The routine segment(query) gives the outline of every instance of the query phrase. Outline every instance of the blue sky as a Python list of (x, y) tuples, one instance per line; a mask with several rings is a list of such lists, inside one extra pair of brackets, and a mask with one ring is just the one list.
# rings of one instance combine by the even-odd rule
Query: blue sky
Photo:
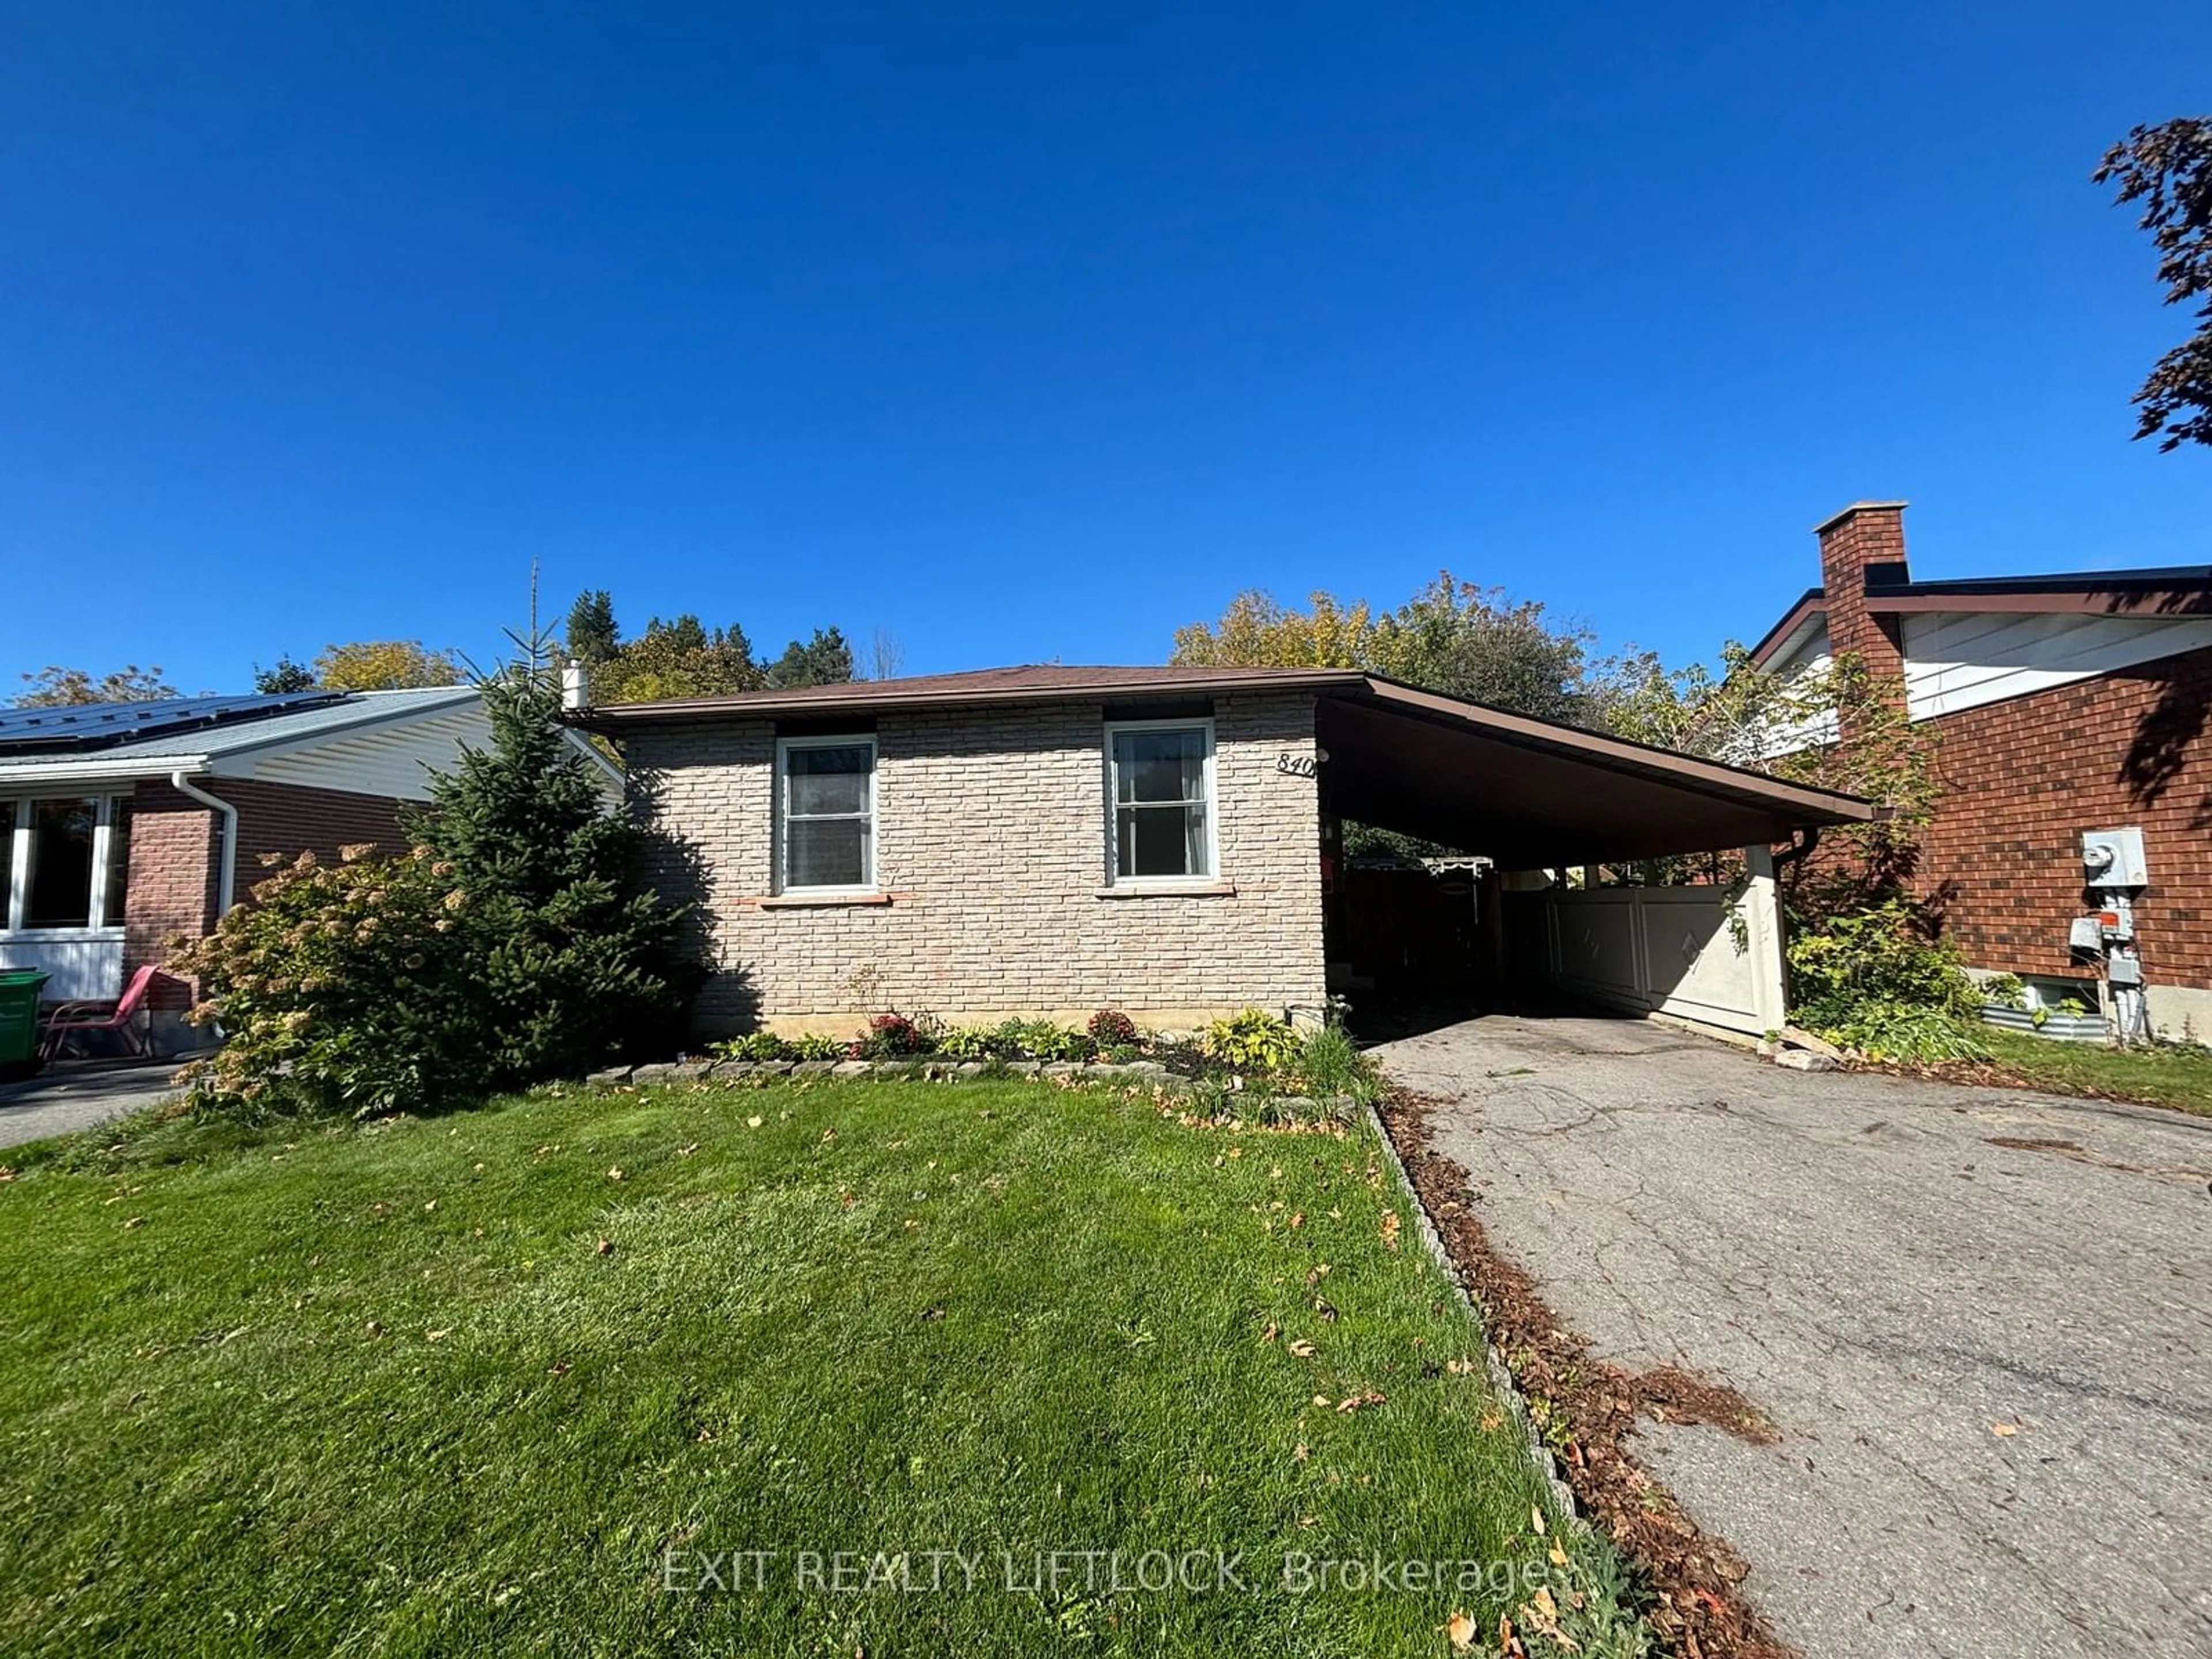
[(628, 627), (687, 609), (774, 645), (820, 622), (899, 635), (910, 672), (1036, 659), (1149, 661), (1244, 586), (1401, 598), (1443, 565), (1681, 659), (1757, 634), (1816, 575), (1810, 524), (1855, 496), (1907, 496), (1915, 568), (1931, 575), (2212, 562), (2212, 455), (2131, 444), (2130, 392), (2185, 319), (2159, 305), (2148, 240), (2086, 180), (2103, 148), (2134, 123), (2212, 110), (2212, 7), (2191, 4), (1382, 6), (186, 6), (12, 7), (0, 83), (0, 696), (23, 668), (159, 662), (185, 690), (240, 687), (253, 664), (343, 639), (407, 635), (488, 656), (540, 560), (549, 610), (604, 584)]

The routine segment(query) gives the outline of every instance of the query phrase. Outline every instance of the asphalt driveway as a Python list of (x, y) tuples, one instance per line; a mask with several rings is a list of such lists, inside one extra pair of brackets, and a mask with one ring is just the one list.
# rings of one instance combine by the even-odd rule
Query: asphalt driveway
[(129, 1064), (61, 1063), (27, 1080), (0, 1085), (0, 1146), (12, 1146), (84, 1129), (152, 1104), (176, 1091), (172, 1081), (181, 1060)]
[(2154, 1110), (1860, 1075), (1793, 1073), (1717, 1042), (1645, 1021), (1494, 1016), (1391, 1042), (1376, 1052), (1400, 1081), (1449, 1103), (1434, 1116), (1434, 1147), (1469, 1170), (1492, 1243), (1535, 1274), (1553, 1307), (1623, 1365), (1680, 1363), (1740, 1388), (1783, 1430), (1778, 1445), (1753, 1447), (1717, 1429), (1652, 1425), (1642, 1437), (1648, 1464), (1701, 1523), (1730, 1540), (1753, 1566), (1747, 1589), (1781, 1632), (1812, 1656), (2205, 1655), (2212, 1650), (2212, 1122)]

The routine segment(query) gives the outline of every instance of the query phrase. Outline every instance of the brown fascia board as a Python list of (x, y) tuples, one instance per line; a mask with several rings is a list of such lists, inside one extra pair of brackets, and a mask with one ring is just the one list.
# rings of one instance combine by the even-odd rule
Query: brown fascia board
[(1826, 605), (1824, 587), (1815, 587), (1808, 590), (1760, 640), (1749, 654), (1753, 664), (1761, 666), (1796, 632), (1801, 624), (1811, 616), (1826, 614)]
[(1962, 587), (1948, 592), (1902, 591), (1869, 592), (1865, 605), (1869, 613), (1908, 614), (1976, 612), (2016, 614), (2073, 614), (2101, 616), (2182, 617), (2212, 615), (2212, 587), (2142, 587), (2116, 585), (2100, 589), (1985, 591)]
[(1266, 670), (1239, 674), (1072, 682), (1052, 685), (1023, 684), (921, 688), (900, 691), (894, 682), (854, 682), (849, 694), (795, 696), (776, 691), (595, 706), (567, 714), (568, 722), (588, 730), (609, 732), (637, 725), (707, 721), (726, 718), (774, 719), (912, 708), (922, 708), (1091, 701), (1138, 702), (1146, 698), (1258, 690), (1304, 690), (1355, 686), (1364, 679), (1358, 670), (1317, 669), (1310, 671)]
[(1614, 770), (1669, 778), (1687, 788), (1819, 816), (1826, 822), (1876, 822), (1891, 816), (1887, 807), (1852, 794), (1784, 781), (1759, 772), (1424, 691), (1379, 676), (1367, 675), (1364, 690), (1371, 697), (1420, 716), (1469, 726), (1510, 742), (1553, 750)]

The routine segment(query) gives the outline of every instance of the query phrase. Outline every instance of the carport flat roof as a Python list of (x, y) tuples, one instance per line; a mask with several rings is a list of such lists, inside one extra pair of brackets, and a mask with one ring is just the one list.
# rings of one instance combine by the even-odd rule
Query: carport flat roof
[(1468, 849), (1509, 868), (1573, 866), (1778, 842), (1802, 830), (1876, 820), (1887, 810), (1853, 795), (1791, 783), (1750, 770), (1426, 692), (1376, 676), (1361, 676), (1359, 685), (1328, 689), (1319, 694), (1316, 735), (1325, 753), (1328, 808), (1342, 816)]
[(1357, 669), (1037, 665), (587, 708), (571, 716), (580, 725), (614, 735), (641, 726), (1076, 701), (1112, 703), (1263, 691), (1305, 691), (1314, 695), (1327, 807), (1342, 816), (1481, 854), (1509, 869), (1607, 862), (1787, 841), (1798, 830), (1875, 820), (1886, 811), (1855, 796), (1786, 782), (1763, 774), (1418, 690)]

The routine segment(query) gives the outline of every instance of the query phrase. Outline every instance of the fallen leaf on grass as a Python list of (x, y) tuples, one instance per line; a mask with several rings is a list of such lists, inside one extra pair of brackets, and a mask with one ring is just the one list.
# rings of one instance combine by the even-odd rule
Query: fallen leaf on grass
[(1580, 1644), (1563, 1630), (1559, 1623), (1558, 1606), (1548, 1588), (1540, 1586), (1530, 1603), (1522, 1605), (1518, 1610), (1524, 1626), (1546, 1637), (1564, 1651), (1578, 1651)]
[(615, 1181), (622, 1181), (624, 1177), (623, 1171), (617, 1166), (609, 1168), (607, 1174), (608, 1179)]
[(1316, 1344), (1310, 1339), (1298, 1339), (1291, 1341), (1288, 1346), (1288, 1351), (1291, 1355), (1303, 1358), (1313, 1357), (1316, 1351)]
[(1445, 1629), (1451, 1644), (1455, 1649), (1465, 1650), (1472, 1647), (1475, 1639), (1477, 1626), (1474, 1619), (1463, 1611), (1455, 1611), (1446, 1623)]
[(1279, 1327), (1275, 1323), (1271, 1322), (1263, 1330), (1261, 1340), (1264, 1342), (1272, 1342), (1278, 1337)]
[(135, 1216), (129, 1218), (123, 1224), (125, 1230), (135, 1229), (145, 1224), (145, 1218), (142, 1216)]
[(747, 1118), (747, 1127), (756, 1129), (763, 1126), (763, 1120), (762, 1115), (756, 1115)]
[(616, 1247), (611, 1240), (602, 1237), (598, 1240), (595, 1248), (595, 1254), (602, 1258), (613, 1255)]
[(1384, 1213), (1381, 1225), (1381, 1236), (1386, 1247), (1394, 1250), (1398, 1248), (1399, 1237), (1402, 1224), (1398, 1213), (1392, 1210)]
[(1358, 1395), (1348, 1396), (1337, 1403), (1335, 1409), (1340, 1413), (1350, 1413), (1364, 1408), (1370, 1408), (1387, 1402), (1387, 1396), (1379, 1391), (1370, 1389)]

